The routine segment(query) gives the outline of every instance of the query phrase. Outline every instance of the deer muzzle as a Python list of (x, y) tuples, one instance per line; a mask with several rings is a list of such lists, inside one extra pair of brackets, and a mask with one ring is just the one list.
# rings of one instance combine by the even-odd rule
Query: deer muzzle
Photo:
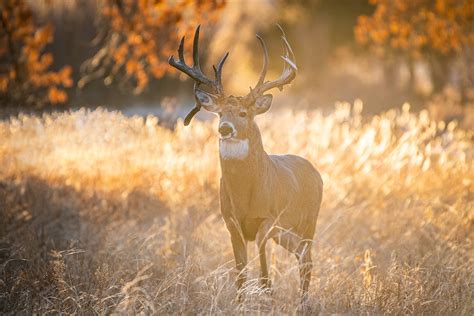
[(236, 134), (236, 130), (233, 124), (229, 122), (222, 122), (219, 127), (218, 131), (221, 139), (227, 139), (235, 136)]

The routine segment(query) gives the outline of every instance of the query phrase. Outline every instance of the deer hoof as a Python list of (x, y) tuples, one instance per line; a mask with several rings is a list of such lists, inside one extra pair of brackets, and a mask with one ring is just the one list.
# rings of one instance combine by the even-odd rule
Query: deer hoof
[(297, 314), (304, 314), (302, 315), (308, 314), (311, 310), (311, 306), (310, 308), (308, 293), (306, 293), (301, 296), (301, 297), (296, 310)]
[(271, 280), (268, 278), (261, 278), (261, 284), (264, 291), (264, 293), (271, 295), (272, 293), (272, 287)]

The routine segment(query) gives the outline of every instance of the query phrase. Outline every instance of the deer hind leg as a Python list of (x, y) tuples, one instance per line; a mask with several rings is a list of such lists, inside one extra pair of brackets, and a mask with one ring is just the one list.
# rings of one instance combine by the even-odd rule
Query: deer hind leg
[(300, 286), (301, 292), (303, 299), (307, 298), (308, 291), (311, 278), (312, 261), (311, 254), (311, 240), (302, 240), (299, 245), (295, 253), (299, 264), (300, 280)]
[(311, 247), (312, 241), (302, 238), (296, 234), (288, 230), (284, 230), (282, 229), (274, 239), (277, 243), (286, 249), (290, 252), (294, 253), (298, 261), (299, 266), (300, 282), (300, 288), (301, 292), (303, 298), (307, 297), (311, 276), (312, 261), (311, 256)]
[(266, 254), (266, 244), (268, 240), (274, 236), (275, 232), (273, 225), (274, 221), (270, 219), (264, 219), (260, 225), (256, 237), (256, 244), (258, 248), (261, 270), (261, 282), (263, 287), (270, 289), (271, 287), (271, 282), (269, 277), (267, 261)]

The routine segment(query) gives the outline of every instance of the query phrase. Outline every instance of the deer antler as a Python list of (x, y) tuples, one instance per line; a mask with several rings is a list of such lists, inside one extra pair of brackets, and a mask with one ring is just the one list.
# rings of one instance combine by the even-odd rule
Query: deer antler
[(288, 84), (295, 79), (297, 71), (296, 63), (293, 51), (291, 47), (281, 26), (277, 24), (277, 28), (278, 27), (282, 33), (281, 39), (284, 47), (285, 55), (280, 57), (284, 60), (284, 67), (282, 73), (278, 79), (271, 81), (265, 82), (265, 77), (267, 72), (268, 66), (268, 51), (264, 41), (258, 34), (257, 37), (263, 49), (264, 53), (264, 61), (262, 70), (255, 88), (250, 88), (250, 93), (244, 98), (252, 100), (261, 95), (265, 92), (273, 88), (277, 87), (281, 90), (283, 89), (284, 85)]
[[(175, 60), (174, 56), (170, 56), (169, 60), (169, 64), (192, 78), (196, 82), (194, 87), (195, 91), (201, 84), (210, 88), (214, 94), (221, 96), (224, 94), (221, 77), (223, 66), (229, 54), (228, 52), (224, 55), (218, 64), (217, 67), (213, 66), (215, 76), (215, 80), (210, 79), (201, 71), (199, 60), (199, 38), (200, 26), (198, 26), (195, 31), (193, 43), (193, 66), (191, 67), (187, 65), (184, 59), (184, 35), (182, 38), (178, 49), (179, 61)], [(201, 105), (196, 101), (196, 105), (186, 117), (184, 121), (184, 125), (187, 126), (190, 122), (193, 116), (200, 110)]]

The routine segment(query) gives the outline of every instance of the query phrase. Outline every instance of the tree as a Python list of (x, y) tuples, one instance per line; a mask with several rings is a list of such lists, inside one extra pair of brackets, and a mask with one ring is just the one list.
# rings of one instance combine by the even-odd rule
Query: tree
[[(122, 88), (132, 88), (135, 94), (141, 93), (147, 86), (151, 77), (159, 79), (169, 71), (174, 72), (167, 62), (168, 58), (176, 48), (176, 43), (182, 35), (190, 36), (196, 26), (202, 22), (211, 23), (216, 20), (220, 11), (225, 5), (224, 0), (205, 0), (195, 1), (191, 0), (171, 1), (147, 0), (103, 0), (98, 23), (99, 33), (95, 42), (99, 47), (98, 51), (82, 65), (81, 69), (83, 76), (77, 85), (81, 88), (94, 79), (103, 79), (104, 84), (109, 85), (118, 80)], [(190, 45), (192, 41), (187, 40), (186, 45)]]
[(38, 28), (34, 22), (31, 10), (27, 2), (23, 0), (3, 0), (0, 4), (0, 104), (9, 104), (40, 107), (50, 104), (54, 105), (64, 103), (68, 100), (68, 95), (64, 89), (72, 86), (71, 74), (72, 70), (70, 66), (64, 66), (58, 72), (50, 69), (53, 62), (53, 55), (44, 51), (46, 46), (53, 41), (53, 28), (50, 24)]
[(425, 58), (430, 65), (434, 89), (436, 91), (441, 89), (447, 80), (448, 66), (453, 57), (458, 56), (462, 50), (474, 44), (474, 0), (370, 0), (370, 4), (376, 5), (374, 13), (370, 16), (360, 16), (354, 31), (357, 42), (368, 47), (378, 55), (388, 60), (398, 57), (402, 57), (409, 61)]

